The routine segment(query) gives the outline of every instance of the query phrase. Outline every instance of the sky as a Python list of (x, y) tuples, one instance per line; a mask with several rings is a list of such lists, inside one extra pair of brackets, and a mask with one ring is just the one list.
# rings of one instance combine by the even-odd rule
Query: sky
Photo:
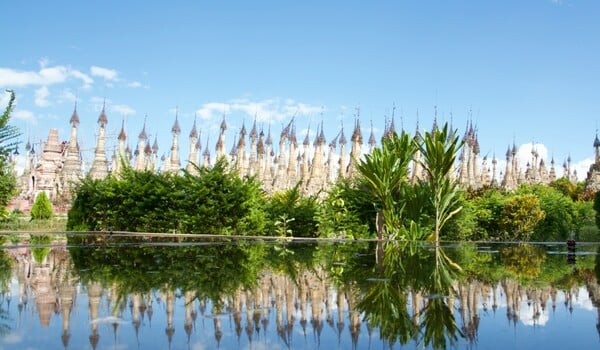
[[(0, 90), (14, 89), (18, 101), (10, 122), (22, 130), (21, 158), (26, 140), (38, 145), (47, 138), (49, 128), (58, 128), (60, 140), (69, 140), (70, 130), (69, 120), (76, 104), (80, 119), (79, 140), (84, 159), (92, 160), (98, 127), (97, 119), (104, 104), (106, 109), (109, 158), (115, 148), (117, 135), (124, 121), (130, 146), (134, 149), (144, 121), (151, 141), (157, 136), (160, 154), (168, 154), (172, 138), (170, 131), (177, 113), (182, 131), (180, 137), (182, 161), (187, 159), (188, 135), (196, 117), (203, 141), (214, 155), (219, 125), (224, 115), (228, 126), (227, 150), (244, 123), (248, 129), (256, 118), (258, 128), (271, 129), (275, 138), (294, 115), (299, 140), (310, 129), (312, 134), (322, 122), (327, 142), (336, 136), (343, 124), (348, 138), (358, 112), (365, 143), (372, 127), (378, 140), (390, 115), (409, 132), (429, 130), (437, 113), (438, 123), (450, 122), (462, 134), (470, 121), (477, 128), (482, 157), (504, 159), (508, 145), (516, 144), (525, 163), (533, 145), (547, 163), (554, 157), (558, 169), (569, 156), (582, 181), (594, 157), (593, 143), (600, 119), (600, 20), (600, 3), (594, 0), (412, 1), (110, 1), (26, 1), (0, 2), (2, 42), (0, 52)], [(0, 106), (5, 107), (9, 95), (0, 93)]]

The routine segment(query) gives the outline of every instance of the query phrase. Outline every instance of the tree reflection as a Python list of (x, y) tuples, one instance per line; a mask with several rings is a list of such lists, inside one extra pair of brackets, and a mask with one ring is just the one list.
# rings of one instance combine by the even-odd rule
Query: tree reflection
[[(381, 337), (386, 339), (392, 344), (397, 341), (405, 345), (412, 339), (418, 343), (436, 348), (444, 348), (455, 343), (459, 336), (464, 337), (455, 320), (453, 307), (449, 301), (457, 295), (452, 285), (461, 271), (460, 267), (451, 260), (439, 246), (419, 246), (415, 243), (406, 243), (394, 242), (386, 245), (382, 271), (376, 277), (370, 279), (371, 284), (366, 290), (362, 299), (358, 305), (359, 310), (365, 313), (366, 320), (372, 325), (380, 328)], [(424, 307), (420, 307), (420, 296), (424, 297)], [(408, 301), (412, 295), (412, 306)]]
[(250, 288), (257, 284), (257, 277), (264, 266), (265, 248), (262, 244), (234, 243), (221, 244), (217, 242), (202, 245), (144, 241), (141, 246), (131, 249), (132, 239), (121, 242), (115, 237), (110, 243), (91, 247), (69, 247), (75, 268), (79, 270), (82, 282), (100, 282), (104, 285), (117, 284), (120, 296), (125, 296), (131, 293), (144, 293), (150, 290), (166, 288), (171, 290), (196, 291), (196, 298), (210, 298), (220, 309), (219, 301), (223, 295), (230, 295), (242, 286)]
[[(12, 261), (4, 249), (0, 249), (0, 337), (6, 336), (11, 330), (11, 328), (8, 321), (10, 320), (9, 313), (7, 308), (5, 308), (8, 304), (8, 300), (5, 301), (6, 294), (9, 292), (9, 282), (11, 277), (12, 269)], [(0, 237), (0, 245), (4, 243), (3, 241), (3, 237)]]

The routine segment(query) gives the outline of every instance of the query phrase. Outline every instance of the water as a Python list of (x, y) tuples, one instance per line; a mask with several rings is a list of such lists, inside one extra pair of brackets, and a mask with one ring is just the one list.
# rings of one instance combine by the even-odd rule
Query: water
[(598, 347), (600, 325), (598, 303), (600, 299), (598, 245), (578, 245), (575, 251), (568, 251), (565, 244), (541, 245), (507, 244), (445, 244), (438, 248), (425, 244), (388, 243), (382, 247), (383, 257), (378, 260), (376, 243), (350, 241), (314, 242), (169, 238), (155, 239), (141, 238), (72, 236), (68, 243), (36, 239), (33, 246), (7, 243), (0, 251), (0, 349), (368, 349), (432, 348), (521, 349), (540, 348), (553, 349)]

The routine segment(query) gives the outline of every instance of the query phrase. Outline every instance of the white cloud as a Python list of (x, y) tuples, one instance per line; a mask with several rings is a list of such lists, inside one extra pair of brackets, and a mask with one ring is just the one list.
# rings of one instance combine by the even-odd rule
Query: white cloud
[(196, 114), (202, 119), (207, 121), (219, 117), (224, 113), (229, 113), (230, 109), (229, 105), (225, 103), (215, 102), (211, 102), (203, 105), (197, 111), (196, 109)]
[(591, 165), (595, 162), (593, 158), (587, 158), (580, 161), (578, 161), (572, 164), (573, 169), (577, 171), (577, 175), (578, 181), (583, 181), (587, 178), (587, 174), (589, 170)]
[(111, 108), (111, 110), (122, 115), (123, 116), (133, 115), (136, 114), (136, 111), (132, 108), (130, 106), (124, 105), (112, 105)]
[(62, 91), (59, 97), (59, 102), (67, 101), (69, 102), (73, 102), (77, 101), (77, 97), (70, 89), (66, 89)]
[(290, 99), (281, 100), (277, 98), (254, 101), (245, 98), (231, 100), (226, 102), (212, 102), (202, 105), (196, 112), (201, 119), (205, 120), (220, 119), (223, 113), (228, 114), (238, 112), (245, 114), (253, 120), (255, 116), (258, 122), (265, 122), (286, 121), (295, 116), (307, 116), (319, 113), (324, 110), (322, 106), (314, 106), (304, 103), (300, 103)]
[(139, 88), (143, 86), (140, 82), (136, 81), (135, 81), (128, 83), (128, 87), (135, 88)]
[(35, 99), (34, 101), (36, 105), (42, 107), (46, 107), (50, 104), (47, 98), (49, 95), (49, 90), (47, 86), (44, 86), (40, 88), (35, 90)]
[(37, 121), (33, 113), (33, 112), (26, 110), (20, 110), (16, 109), (11, 115), (11, 116), (18, 120), (21, 120), (32, 124), (36, 124), (38, 122)]
[(522, 144), (518, 149), (516, 156), (519, 161), (519, 165), (524, 171), (527, 167), (527, 163), (531, 164), (533, 161), (533, 156), (532, 151), (538, 154), (537, 162), (539, 162), (542, 158), (548, 166), (549, 164), (548, 155), (548, 151), (547, 147), (543, 144), (539, 143), (529, 143), (525, 144)]
[(82, 81), (84, 85), (84, 88), (89, 88), (94, 80), (87, 75), (77, 70), (64, 66), (58, 66), (50, 67), (42, 66), (39, 71), (21, 71), (8, 68), (0, 68), (0, 85), (11, 87), (19, 87), (31, 85), (46, 86), (55, 84), (64, 83), (67, 79), (72, 78), (78, 79)]
[(0, 96), (0, 109), (3, 113), (4, 111), (4, 110), (7, 106), (9, 102), (10, 98), (10, 94), (8, 92), (4, 91), (2, 91), (2, 93)]
[(97, 66), (92, 66), (90, 69), (91, 75), (104, 78), (105, 80), (112, 81), (117, 81), (118, 79), (118, 73), (116, 70)]

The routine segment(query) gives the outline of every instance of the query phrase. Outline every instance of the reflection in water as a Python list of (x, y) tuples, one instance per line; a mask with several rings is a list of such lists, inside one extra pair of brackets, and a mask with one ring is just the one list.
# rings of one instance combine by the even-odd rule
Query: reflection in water
[[(118, 345), (131, 348), (191, 348), (199, 344), (204, 348), (393, 348), (408, 344), (415, 347), (440, 348), (470, 345), (485, 348), (505, 348), (507, 339), (493, 334), (516, 334), (532, 336), (524, 327), (554, 327), (539, 340), (550, 338), (548, 348), (557, 347), (568, 338), (559, 329), (587, 331), (588, 327), (575, 324), (552, 326), (591, 312), (579, 306), (588, 294), (594, 321), (594, 333), (581, 333), (567, 344), (589, 346), (597, 343), (599, 287), (597, 281), (596, 247), (578, 250), (575, 270), (567, 262), (568, 255), (564, 247), (514, 246), (483, 247), (474, 245), (443, 248), (402, 243), (387, 243), (380, 269), (376, 266), (373, 243), (298, 244), (288, 243), (285, 251), (270, 244), (238, 243), (194, 244), (187, 242), (169, 244), (144, 241), (134, 245), (117, 242), (84, 248), (57, 246), (15, 247), (0, 250), (0, 348), (104, 348)], [(570, 314), (570, 318), (559, 317), (561, 312)]]

